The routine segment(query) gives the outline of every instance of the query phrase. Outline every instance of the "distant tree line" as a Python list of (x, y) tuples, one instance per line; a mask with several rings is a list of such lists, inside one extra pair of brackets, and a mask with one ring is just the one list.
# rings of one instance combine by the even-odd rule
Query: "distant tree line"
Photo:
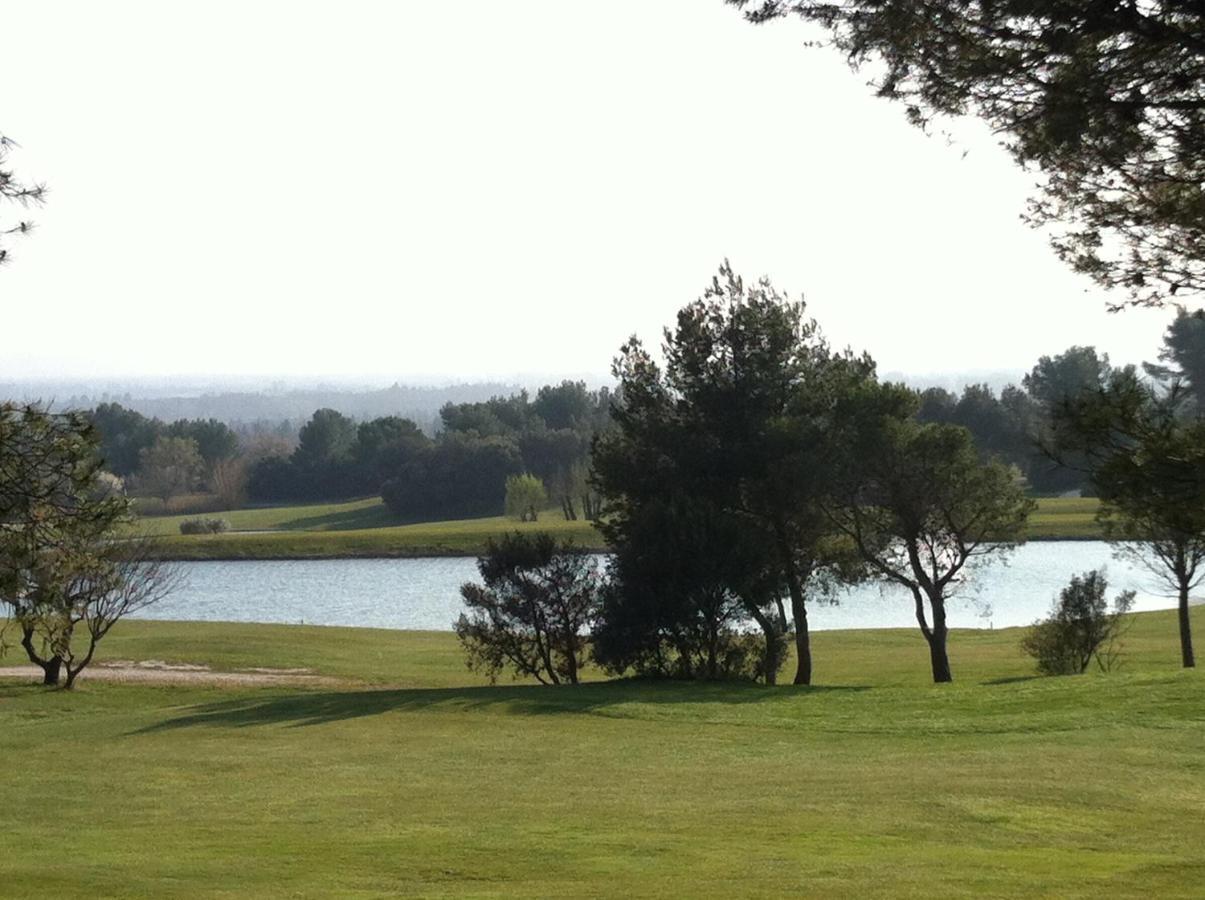
[(966, 385), (960, 396), (941, 388), (929, 388), (921, 393), (917, 417), (920, 421), (958, 425), (969, 430), (979, 451), (985, 458), (994, 457), (1016, 467), (1035, 494), (1046, 495), (1092, 491), (1086, 473), (1055, 459), (1044, 449), (1043, 436), (1049, 433), (1053, 414), (1064, 401), (1106, 384), (1113, 373), (1108, 357), (1089, 346), (1075, 346), (1056, 356), (1043, 356), (1022, 381), (1022, 386), (1008, 385), (997, 395), (987, 384)]
[[(434, 438), (427, 436), (411, 420), (390, 416), (359, 423), (333, 409), (319, 409), (300, 431), (297, 447), (290, 455), (267, 457), (251, 468), (248, 486), (251, 499), (258, 502), (341, 499), (380, 494), (393, 513), (403, 519), (457, 518), (503, 514), (509, 478), (531, 498), (533, 488), (543, 488), (543, 497), (569, 519), (594, 516), (599, 503), (587, 482), (591, 439), (609, 420), (611, 396), (609, 389), (590, 390), (581, 382), (568, 381), (540, 388), (533, 399), (526, 391), (481, 402), (446, 404), (440, 411), (440, 430)], [(538, 515), (543, 500), (528, 501), (517, 516)]]
[(212, 492), (224, 503), (231, 506), (241, 505), (245, 500), (245, 469), (249, 445), (226, 424), (215, 419), (163, 422), (114, 403), (102, 403), (86, 415), (99, 437), (98, 456), (105, 470), (122, 481), (124, 487), (134, 493), (158, 498), (166, 502), (177, 496), (197, 492)]
[(292, 440), (281, 436), (278, 429), (239, 432), (217, 419), (161, 421), (115, 403), (102, 403), (86, 415), (100, 437), (99, 456), (107, 472), (121, 479), (131, 492), (168, 501), (180, 495), (207, 492), (224, 509), (251, 503), (332, 501), (380, 494), (396, 516), (407, 519), (452, 518), (503, 514), (509, 480), (520, 508), (515, 517), (534, 518), (549, 504), (567, 519), (596, 518), (601, 502), (588, 483), (590, 445), (594, 435), (608, 424), (612, 395), (608, 389), (591, 390), (581, 381), (542, 386), (532, 398), (526, 391), (478, 402), (448, 403), (440, 410), (439, 427), (433, 438), (410, 419), (389, 415), (359, 422), (332, 408), (317, 409)]

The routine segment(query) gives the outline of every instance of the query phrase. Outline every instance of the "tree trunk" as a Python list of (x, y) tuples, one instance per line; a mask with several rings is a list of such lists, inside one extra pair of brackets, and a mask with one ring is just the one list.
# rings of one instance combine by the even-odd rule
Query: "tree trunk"
[(748, 604), (751, 613), (763, 631), (765, 639), (765, 650), (763, 660), (763, 675), (766, 685), (772, 685), (776, 684), (778, 665), (778, 643), (777, 630), (773, 622), (759, 609), (754, 605)]
[(950, 669), (947, 650), (947, 631), (944, 626), (940, 629), (935, 628), (928, 640), (933, 678), (934, 683), (948, 683), (953, 681)]
[(794, 567), (790, 566), (788, 570), (788, 581), (795, 632), (795, 641), (797, 656), (797, 669), (793, 681), (794, 685), (810, 685), (812, 676), (812, 660), (807, 612), (802, 586)]
[(55, 655), (47, 659), (40, 657), (36, 651), (33, 640), (34, 630), (25, 626), (22, 630), (22, 639), (21, 644), (31, 662), (39, 666), (43, 671), (43, 685), (52, 686), (57, 686), (60, 679), (63, 661), (61, 656)]
[(933, 679), (934, 683), (948, 683), (953, 681), (948, 658), (947, 647), (948, 628), (946, 622), (946, 613), (943, 597), (930, 597), (930, 603), (933, 613), (933, 627), (926, 636), (929, 646)]
[(568, 679), (572, 685), (578, 685), (578, 671), (577, 656), (578, 648), (576, 644), (576, 640), (569, 642), (568, 647), (567, 659)]
[(781, 563), (786, 577), (790, 598), (795, 630), (795, 641), (797, 657), (797, 668), (793, 681), (794, 685), (810, 685), (812, 677), (812, 660), (808, 622), (803, 583), (786, 535), (785, 527), (777, 523), (775, 529)]
[(1192, 642), (1189, 600), (1189, 585), (1183, 578), (1180, 583), (1178, 611), (1180, 641), (1183, 667), (1188, 668), (1195, 668), (1195, 657)]
[(777, 636), (771, 631), (767, 631), (765, 636), (766, 642), (766, 649), (763, 669), (765, 684), (772, 686), (777, 684), (778, 658)]

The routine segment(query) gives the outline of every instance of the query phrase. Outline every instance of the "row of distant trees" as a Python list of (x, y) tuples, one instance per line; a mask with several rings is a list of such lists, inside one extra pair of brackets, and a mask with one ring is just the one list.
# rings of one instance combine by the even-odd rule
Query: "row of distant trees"
[[(1073, 346), (1062, 354), (1041, 357), (1019, 386), (1009, 384), (997, 396), (988, 385), (968, 385), (959, 396), (939, 387), (922, 391), (917, 415), (921, 421), (949, 423), (967, 427), (984, 456), (993, 456), (1018, 467), (1036, 494), (1057, 494), (1072, 491), (1095, 493), (1089, 466), (1083, 458), (1068, 453), (1052, 454), (1051, 429), (1069, 399), (1096, 392), (1120, 379), (1137, 380), (1140, 372), (1131, 366), (1113, 367), (1108, 356), (1089, 346)], [(1144, 364), (1142, 370), (1148, 380), (1169, 390), (1175, 382), (1181, 414), (1198, 415), (1205, 409), (1205, 314), (1180, 309), (1166, 333), (1158, 362)]]
[(234, 507), (245, 503), (246, 470), (254, 460), (268, 454), (287, 452), (288, 443), (278, 436), (267, 434), (251, 436), (240, 435), (226, 424), (216, 419), (178, 420), (168, 423), (144, 415), (115, 403), (102, 403), (86, 414), (99, 439), (98, 455), (105, 471), (116, 479), (131, 493), (158, 498), (166, 503), (178, 496), (201, 492), (212, 494), (219, 506)]
[(550, 503), (568, 519), (592, 518), (600, 506), (588, 483), (590, 445), (594, 435), (608, 423), (611, 398), (609, 389), (590, 390), (581, 381), (541, 387), (533, 397), (526, 392), (479, 402), (447, 404), (441, 409), (439, 432), (432, 438), (409, 419), (391, 415), (360, 422), (334, 409), (318, 409), (291, 442), (270, 431), (242, 435), (216, 419), (164, 422), (113, 403), (101, 404), (88, 414), (101, 438), (100, 457), (107, 471), (122, 480), (132, 492), (168, 500), (198, 491), (211, 494), (215, 505), (231, 508), (245, 504), (339, 500), (380, 494), (397, 517), (412, 519), (465, 517), (502, 514), (510, 480), (514, 502), (525, 501), (520, 517), (538, 514)]
[[(335, 500), (380, 494), (398, 516), (413, 519), (496, 515), (505, 508), (508, 478), (528, 498), (542, 494), (541, 507), (514, 503), (537, 514), (545, 504), (560, 509), (567, 518), (592, 518), (599, 500), (588, 484), (591, 440), (610, 423), (608, 390), (590, 391), (579, 381), (541, 387), (533, 398), (525, 392), (480, 402), (444, 405), (436, 437), (427, 436), (413, 421), (392, 415), (359, 422), (333, 409), (317, 410), (292, 441), (272, 433), (239, 434), (217, 419), (160, 422), (114, 403), (100, 404), (90, 415), (102, 438), (101, 450), (107, 471), (126, 480), (135, 492), (167, 499), (201, 490), (214, 494), (218, 505), (230, 508), (244, 504)], [(985, 384), (969, 384), (959, 395), (937, 386), (920, 392), (915, 415), (919, 422), (959, 425), (968, 429), (980, 454), (1017, 467), (1032, 493), (1093, 492), (1085, 466), (1050, 453), (1049, 438), (1055, 413), (1066, 398), (1097, 389), (1132, 369), (1115, 367), (1091, 346), (1075, 346), (1058, 355), (1042, 357), (1019, 385), (1008, 385), (998, 394)], [(1196, 409), (1205, 374), (1194, 369), (1205, 354), (1205, 322), (1184, 312), (1170, 328), (1160, 363), (1146, 366), (1147, 375), (1164, 378), (1175, 371)]]
[(583, 382), (567, 381), (540, 388), (533, 398), (526, 391), (481, 402), (444, 405), (440, 414), (440, 431), (433, 437), (424, 434), (412, 421), (394, 416), (358, 423), (333, 409), (318, 410), (300, 432), (297, 447), (290, 455), (263, 459), (250, 471), (248, 489), (252, 499), (259, 502), (335, 499), (380, 494), (395, 516), (408, 519), (451, 518), (502, 514), (509, 480), (525, 475), (539, 483), (544, 498), (571, 519), (590, 515), (597, 506), (587, 482), (590, 446), (594, 435), (608, 423), (611, 395), (607, 389), (589, 390)]

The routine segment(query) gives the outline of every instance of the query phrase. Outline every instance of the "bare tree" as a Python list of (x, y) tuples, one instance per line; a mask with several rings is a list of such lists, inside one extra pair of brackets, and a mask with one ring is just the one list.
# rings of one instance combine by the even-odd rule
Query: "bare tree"
[(167, 596), (179, 583), (181, 576), (177, 566), (154, 558), (151, 541), (142, 538), (112, 543), (108, 552), (100, 556), (86, 570), (75, 573), (63, 586), (62, 594), (54, 595), (38, 590), (36, 601), (19, 607), (14, 616), (21, 631), (21, 644), (30, 660), (43, 670), (43, 684), (54, 685), (65, 675), (62, 687), (71, 689), (80, 673), (93, 661), (98, 644), (121, 618), (143, 611)]
[(42, 668), (45, 684), (58, 684), (65, 666), (69, 685), (91, 661), (97, 644), (117, 620), (160, 599), (177, 581), (172, 569), (151, 560), (147, 542), (127, 538), (131, 521), (129, 501), (101, 477), (97, 434), (85, 416), (74, 413), (54, 413), (35, 405), (0, 404), (0, 601), (20, 633), (20, 643), (31, 661)]
[(140, 451), (140, 466), (137, 483), (140, 490), (162, 499), (165, 505), (174, 497), (194, 490), (203, 477), (204, 463), (194, 439), (181, 437), (159, 436), (152, 445)]
[(234, 509), (240, 507), (247, 501), (248, 467), (245, 458), (237, 457), (216, 460), (212, 465), (210, 481), (212, 488), (220, 500), (223, 509)]

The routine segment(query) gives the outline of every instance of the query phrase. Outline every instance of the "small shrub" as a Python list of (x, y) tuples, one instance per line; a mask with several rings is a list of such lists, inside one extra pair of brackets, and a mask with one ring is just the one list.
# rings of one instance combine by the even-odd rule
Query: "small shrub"
[(585, 660), (588, 630), (598, 610), (599, 573), (591, 555), (567, 542), (557, 543), (550, 535), (514, 533), (488, 542), (485, 555), (477, 563), (484, 585), (469, 582), (460, 589), (468, 610), (453, 626), (467, 654), (470, 669), (484, 672), (492, 682), (508, 667), (518, 676), (530, 676), (545, 684), (578, 683)]
[(227, 520), (220, 518), (195, 518), (182, 521), (179, 527), (181, 534), (187, 535), (206, 534), (216, 534), (223, 533), (229, 530), (230, 526)]
[(1039, 672), (1048, 675), (1078, 674), (1084, 672), (1095, 658), (1102, 671), (1108, 671), (1117, 664), (1120, 647), (1118, 640), (1127, 628), (1124, 616), (1132, 607), (1135, 595), (1133, 591), (1126, 591), (1116, 596), (1111, 612), (1105, 598), (1108, 583), (1102, 570), (1095, 570), (1073, 577), (1068, 586), (1062, 590), (1047, 619), (1037, 622), (1021, 641), (1022, 651), (1035, 658)]

